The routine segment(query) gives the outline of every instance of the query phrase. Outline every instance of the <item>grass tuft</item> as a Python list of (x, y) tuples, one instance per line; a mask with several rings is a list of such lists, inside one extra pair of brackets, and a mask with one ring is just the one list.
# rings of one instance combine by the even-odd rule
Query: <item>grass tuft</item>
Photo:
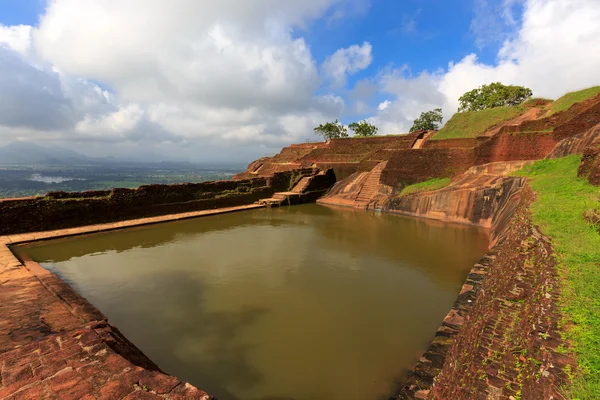
[(437, 190), (446, 186), (451, 182), (451, 178), (434, 178), (429, 180), (411, 185), (404, 187), (402, 191), (398, 194), (401, 196), (427, 191)]
[(516, 106), (512, 107), (499, 107), (473, 112), (468, 112), (456, 113), (437, 134), (433, 136), (430, 140), (437, 140), (463, 138), (474, 138), (482, 134), (488, 129), (498, 124), (515, 118), (527, 111), (529, 109), (524, 106)]
[(529, 181), (537, 196), (536, 200), (532, 207), (533, 220), (551, 240), (557, 256), (562, 287), (560, 304), (565, 324), (563, 326), (565, 339), (573, 344), (573, 350), (577, 358), (578, 368), (573, 378), (569, 398), (583, 400), (600, 399), (600, 236), (594, 227), (583, 219), (582, 214), (588, 210), (598, 208), (599, 204), (600, 189), (577, 177), (577, 170), (581, 160), (581, 156), (570, 156), (562, 159), (542, 160), (521, 170), (516, 174), (529, 177)]

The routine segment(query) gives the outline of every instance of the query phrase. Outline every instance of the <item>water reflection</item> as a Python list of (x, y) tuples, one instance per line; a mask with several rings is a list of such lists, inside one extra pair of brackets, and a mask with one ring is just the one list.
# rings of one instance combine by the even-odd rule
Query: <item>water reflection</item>
[(310, 205), (296, 207), (236, 213), (44, 243), (23, 250), (62, 277), (106, 314), (112, 322), (164, 370), (185, 379), (225, 400), (312, 399), (365, 399), (388, 398), (403, 373), (421, 353), (453, 301), (468, 270), (486, 249), (486, 236), (479, 230), (384, 214), (375, 214)]

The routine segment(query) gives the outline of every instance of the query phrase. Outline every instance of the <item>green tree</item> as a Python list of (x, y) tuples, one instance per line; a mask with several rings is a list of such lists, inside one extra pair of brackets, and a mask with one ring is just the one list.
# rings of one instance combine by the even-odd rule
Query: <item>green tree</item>
[(366, 121), (359, 122), (355, 122), (350, 124), (348, 128), (354, 131), (354, 136), (361, 137), (370, 137), (376, 135), (378, 128), (371, 124)]
[(315, 134), (322, 136), (327, 142), (333, 139), (348, 138), (347, 130), (336, 118), (335, 122), (330, 122), (320, 125), (314, 129)]
[(520, 86), (505, 85), (499, 82), (495, 82), (472, 90), (462, 95), (459, 99), (459, 112), (470, 111), (478, 111), (490, 108), (519, 105), (532, 96), (532, 91), (528, 88)]
[(438, 124), (442, 124), (441, 123), (443, 119), (442, 112), (442, 108), (438, 108), (426, 112), (422, 112), (419, 118), (415, 119), (414, 123), (410, 130), (410, 132), (421, 130), (438, 130), (439, 128)]

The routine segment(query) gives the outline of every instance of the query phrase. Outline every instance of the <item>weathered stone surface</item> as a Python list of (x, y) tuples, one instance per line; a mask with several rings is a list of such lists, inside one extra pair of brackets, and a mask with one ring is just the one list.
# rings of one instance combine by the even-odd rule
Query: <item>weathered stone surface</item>
[(209, 395), (191, 385), (164, 373), (113, 326), (108, 323), (105, 316), (59, 278), (32, 261), (25, 261), (24, 266), (12, 254), (5, 245), (29, 241), (112, 229), (184, 218), (255, 208), (260, 206), (243, 206), (235, 208), (212, 211), (203, 211), (179, 215), (173, 215), (78, 228), (0, 237), (0, 344), (0, 399), (20, 400), (25, 399), (87, 399), (148, 398), (189, 399), (210, 400)]
[[(559, 345), (564, 344), (558, 332), (557, 273), (551, 247), (546, 238), (532, 226), (528, 206), (533, 196), (530, 189), (526, 187), (510, 224), (499, 234), (497, 245), (471, 271), (453, 308), (438, 331), (433, 342), (411, 375), (399, 395), (398, 399), (507, 399), (511, 397), (527, 399), (563, 399), (560, 387), (567, 379), (564, 369), (575, 364), (573, 359), (556, 351)], [(447, 337), (445, 341), (436, 340), (441, 335)]]
[(221, 208), (225, 208), (251, 204), (262, 198), (269, 197), (274, 193), (289, 190), (294, 177), (306, 170), (275, 172), (269, 176), (243, 180), (220, 181), (171, 185), (150, 185), (142, 186), (137, 189), (114, 189), (110, 191), (101, 191), (74, 193), (52, 192), (43, 197), (32, 197), (16, 199), (0, 199), (0, 213), (2, 220), (0, 224), (0, 235), (7, 235), (56, 229), (60, 229), (140, 218)]
[(600, 140), (597, 140), (585, 149), (580, 166), (578, 170), (578, 176), (586, 178), (591, 184), (596, 186), (600, 186)]

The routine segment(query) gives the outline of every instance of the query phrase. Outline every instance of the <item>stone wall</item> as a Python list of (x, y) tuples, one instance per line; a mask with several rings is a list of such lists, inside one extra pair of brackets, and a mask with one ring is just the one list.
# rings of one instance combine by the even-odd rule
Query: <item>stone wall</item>
[(42, 197), (0, 200), (0, 234), (10, 234), (57, 229), (138, 218), (251, 204), (260, 199), (272, 196), (276, 192), (288, 191), (303, 174), (310, 174), (313, 169), (277, 173), (269, 178), (258, 178), (246, 180), (193, 183), (170, 185), (150, 185), (142, 186), (137, 189), (114, 189), (110, 191), (96, 191), (76, 193), (54, 192)]
[(423, 148), (425, 149), (413, 150), (411, 149), (394, 151), (389, 160), (387, 166), (384, 170), (381, 177), (381, 183), (392, 187), (403, 186), (439, 177), (449, 177), (457, 175), (465, 171), (474, 164), (475, 156), (473, 149), (463, 148)]
[(558, 142), (554, 137), (552, 132), (532, 132), (530, 133), (520, 133), (512, 134), (508, 133), (500, 134), (488, 139), (480, 140), (478, 145), (475, 150), (476, 154), (475, 164), (482, 164), (501, 161), (532, 160), (545, 158), (554, 148)]
[(549, 241), (532, 226), (528, 207), (534, 195), (527, 186), (521, 193), (515, 207), (504, 220), (509, 222), (497, 230), (497, 244), (471, 270), (452, 309), (447, 315), (428, 349), (422, 357), (398, 395), (397, 399), (517, 399), (564, 399), (559, 387), (567, 380), (566, 370), (574, 366), (574, 360), (560, 353), (558, 349), (563, 342), (558, 332), (557, 323), (560, 319), (556, 294), (558, 290), (555, 263)]

